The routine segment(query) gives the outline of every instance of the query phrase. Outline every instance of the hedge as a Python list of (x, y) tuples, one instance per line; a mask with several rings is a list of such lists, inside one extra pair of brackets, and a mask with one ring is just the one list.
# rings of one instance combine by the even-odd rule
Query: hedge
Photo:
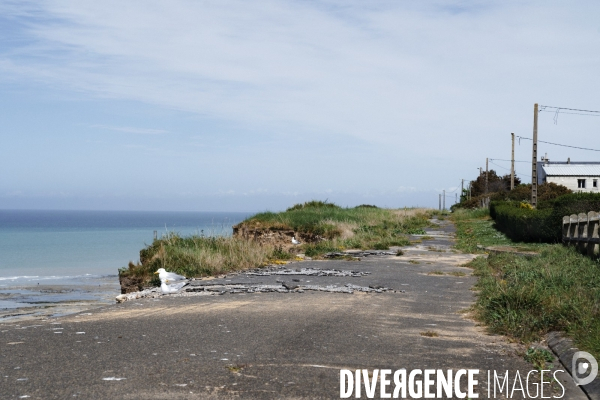
[(562, 238), (562, 221), (564, 216), (573, 214), (586, 213), (590, 211), (600, 211), (600, 194), (590, 193), (572, 193), (550, 200), (540, 202), (537, 209), (533, 210), (520, 207), (521, 202), (498, 201), (490, 203), (490, 215), (496, 222), (496, 228), (504, 233), (510, 238), (515, 241), (540, 242), (560, 242)]
[(557, 230), (553, 223), (551, 216), (552, 210), (540, 210), (521, 208), (509, 203), (495, 206), (495, 216), (496, 228), (506, 234), (511, 240), (519, 242), (555, 242), (561, 238), (556, 235), (561, 233), (560, 225)]

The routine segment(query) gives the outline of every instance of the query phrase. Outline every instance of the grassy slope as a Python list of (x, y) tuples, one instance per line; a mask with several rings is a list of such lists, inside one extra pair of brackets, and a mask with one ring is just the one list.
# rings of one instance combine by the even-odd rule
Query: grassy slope
[[(325, 239), (315, 243), (304, 243), (299, 249), (309, 256), (317, 256), (327, 252), (353, 248), (366, 249), (387, 249), (391, 246), (398, 246), (410, 244), (405, 234), (414, 233), (424, 233), (421, 229), (429, 224), (425, 213), (414, 210), (396, 210), (367, 207), (344, 208), (318, 201), (295, 206), (285, 212), (275, 213), (260, 213), (242, 222), (252, 228), (264, 228), (293, 229), (294, 231), (318, 235)], [(183, 237), (173, 234), (156, 240), (140, 252), (141, 265), (132, 265), (119, 271), (122, 276), (140, 277), (143, 282), (157, 284), (153, 272), (161, 267), (190, 277), (211, 276), (233, 271), (259, 267), (277, 260), (294, 258), (294, 256), (280, 248), (267, 244), (262, 244), (237, 237), (216, 237), (197, 236)]]
[[(527, 249), (537, 249), (540, 253), (539, 257), (525, 258), (510, 254), (491, 255), (487, 258), (479, 257), (469, 264), (479, 278), (476, 288), (479, 292), (475, 310), (477, 318), (486, 324), (491, 331), (516, 338), (526, 343), (537, 340), (544, 334), (553, 330), (561, 330), (573, 337), (580, 348), (588, 351), (596, 357), (600, 357), (600, 276), (598, 263), (578, 253), (575, 249), (556, 244), (552, 245), (528, 245)], [(519, 248), (523, 245), (512, 243), (506, 237), (493, 229), (493, 222), (484, 215), (468, 211), (462, 211), (453, 218), (457, 225), (458, 248), (472, 252), (480, 251), (475, 245), (513, 245)]]
[(344, 249), (387, 249), (391, 246), (404, 246), (410, 243), (406, 236), (408, 234), (424, 233), (423, 228), (429, 224), (427, 215), (423, 211), (415, 210), (399, 210), (368, 207), (342, 208), (331, 204), (327, 204), (311, 202), (304, 205), (297, 205), (283, 212), (277, 213), (266, 212), (255, 215), (242, 223), (250, 228), (273, 229), (290, 229), (296, 232), (317, 235), (327, 240), (303, 244), (303, 249), (308, 256), (314, 256), (331, 251), (338, 251)]

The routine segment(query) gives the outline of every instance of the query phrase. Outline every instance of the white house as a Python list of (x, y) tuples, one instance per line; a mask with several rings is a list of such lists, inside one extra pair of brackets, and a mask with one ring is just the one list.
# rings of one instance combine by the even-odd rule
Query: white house
[(565, 186), (575, 192), (587, 192), (600, 193), (600, 162), (571, 162), (570, 159), (566, 162), (551, 162), (546, 158), (542, 158), (542, 162), (538, 162), (537, 168), (538, 170), (538, 184), (547, 182), (551, 182)]

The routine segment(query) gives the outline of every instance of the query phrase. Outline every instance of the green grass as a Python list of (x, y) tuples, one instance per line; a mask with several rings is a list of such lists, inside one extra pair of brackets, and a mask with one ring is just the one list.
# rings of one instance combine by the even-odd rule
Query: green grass
[(489, 216), (489, 211), (486, 209), (480, 209), (472, 210), (458, 209), (452, 215), (452, 220), (456, 226), (457, 243), (455, 247), (464, 252), (476, 254), (485, 252), (486, 251), (477, 247), (479, 245), (484, 247), (493, 246), (512, 246), (521, 251), (537, 251), (548, 246), (547, 244), (527, 243), (516, 243), (512, 241), (504, 234), (494, 228), (494, 222)]
[(150, 285), (155, 285), (159, 283), (153, 272), (160, 268), (190, 277), (212, 276), (235, 271), (259, 267), (278, 260), (291, 260), (298, 251), (310, 257), (317, 257), (329, 252), (334, 252), (346, 249), (373, 249), (386, 250), (393, 246), (402, 246), (410, 244), (407, 235), (421, 230), (429, 224), (427, 214), (421, 210), (407, 209), (401, 210), (385, 209), (364, 205), (353, 208), (343, 208), (330, 203), (313, 201), (307, 203), (296, 205), (283, 212), (277, 213), (267, 212), (256, 214), (243, 222), (249, 229), (268, 230), (284, 229), (306, 234), (317, 240), (305, 241), (302, 245), (294, 247), (294, 254), (289, 253), (291, 244), (286, 242), (287, 248), (280, 243), (261, 242), (236, 236), (230, 237), (218, 237), (196, 236), (182, 237), (173, 233), (154, 241), (140, 252), (140, 264), (131, 264), (119, 271), (120, 277), (133, 279), (138, 289)]
[[(471, 253), (484, 253), (476, 246), (510, 246), (519, 251), (537, 251), (540, 255), (533, 257), (525, 257), (509, 253), (491, 254), (486, 258), (480, 256), (465, 266), (474, 269), (474, 275), (479, 278), (475, 288), (478, 292), (478, 298), (474, 307), (475, 317), (486, 325), (492, 332), (512, 337), (526, 343), (540, 340), (544, 334), (554, 330), (564, 331), (576, 341), (578, 347), (600, 358), (600, 263), (580, 254), (572, 247), (566, 247), (560, 244), (545, 244), (515, 243), (494, 229), (494, 221), (490, 219), (486, 209), (473, 210), (457, 210), (451, 217), (457, 228), (457, 249)], [(537, 368), (547, 361), (546, 355), (532, 351), (526, 356)]]
[(327, 202), (312, 201), (302, 204), (298, 204), (282, 212), (277, 213), (269, 212), (258, 213), (239, 224), (247, 229), (268, 230), (292, 230), (301, 236), (314, 238), (301, 246), (307, 255), (313, 257), (327, 252), (338, 251), (346, 249), (364, 249), (386, 250), (393, 246), (405, 246), (411, 244), (406, 235), (415, 234), (425, 234), (423, 228), (429, 225), (428, 214), (423, 211), (411, 209), (384, 209), (366, 205), (350, 208), (343, 208)]
[(551, 368), (553, 367), (552, 362), (554, 361), (554, 357), (551, 352), (546, 349), (530, 347), (527, 351), (524, 356), (525, 360), (533, 364), (539, 371)]
[(600, 264), (580, 254), (573, 248), (557, 244), (545, 247), (537, 257), (527, 258), (511, 254), (490, 255), (487, 259), (480, 256), (467, 265), (474, 269), (474, 275), (480, 277), (476, 286), (479, 293), (475, 308), (477, 318), (482, 321), (494, 332), (517, 338), (526, 343), (538, 340), (547, 332), (555, 330), (563, 331), (574, 338), (579, 347), (591, 353), (596, 357), (600, 357)]
[(154, 240), (152, 244), (140, 251), (141, 264), (134, 265), (130, 262), (129, 267), (123, 268), (119, 271), (120, 276), (134, 276), (139, 277), (149, 285), (160, 285), (157, 276), (153, 274), (157, 269), (162, 268), (189, 277), (199, 277), (217, 275), (234, 271), (259, 267), (264, 265), (270, 261), (278, 259), (291, 259), (290, 254), (275, 246), (261, 245), (255, 242), (233, 237), (217, 237), (195, 236), (181, 237), (173, 232), (164, 237)]
[(342, 235), (343, 229), (340, 225), (348, 225), (356, 232), (379, 235), (392, 232), (398, 234), (413, 234), (417, 232), (424, 232), (422, 228), (428, 225), (427, 217), (424, 213), (415, 215), (413, 210), (396, 210), (371, 207), (365, 205), (352, 208), (343, 208), (330, 203), (313, 201), (302, 204), (298, 204), (280, 213), (269, 212), (258, 213), (241, 223), (250, 228), (290, 229), (300, 233), (316, 234), (329, 239)]

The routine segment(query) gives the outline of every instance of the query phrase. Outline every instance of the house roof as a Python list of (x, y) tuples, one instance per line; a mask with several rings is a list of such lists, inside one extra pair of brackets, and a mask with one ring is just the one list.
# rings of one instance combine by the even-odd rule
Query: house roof
[(541, 165), (546, 175), (553, 176), (600, 176), (600, 163), (598, 164), (558, 164)]

